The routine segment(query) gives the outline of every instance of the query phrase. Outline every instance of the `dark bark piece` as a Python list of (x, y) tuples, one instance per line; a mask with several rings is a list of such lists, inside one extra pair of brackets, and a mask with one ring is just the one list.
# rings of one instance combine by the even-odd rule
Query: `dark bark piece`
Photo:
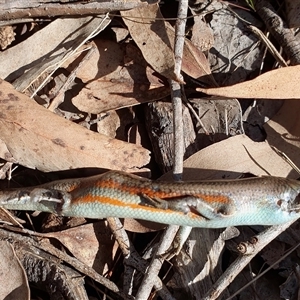
[(23, 249), (17, 253), (26, 271), (29, 282), (33, 282), (40, 288), (45, 289), (52, 299), (66, 299), (70, 300), (83, 299), (88, 299), (84, 286), (84, 281), (82, 275), (66, 266), (62, 265), (58, 262), (54, 262), (51, 256), (47, 258), (47, 254), (39, 250), (41, 252), (37, 255), (28, 250)]
[[(127, 298), (114, 283), (108, 279), (102, 276), (92, 268), (63, 252), (59, 250), (49, 243), (39, 240), (34, 236), (26, 236), (21, 233), (14, 232), (0, 228), (0, 240), (7, 240), (13, 242), (13, 246), (19, 259), (23, 263), (23, 254), (18, 254), (21, 250), (26, 252), (29, 250), (35, 256), (43, 255), (40, 253), (45, 253), (45, 257), (50, 261), (46, 263), (46, 270), (44, 273), (44, 268), (40, 268), (40, 272), (45, 276), (47, 276), (49, 271), (56, 263), (64, 266), (67, 264), (76, 272), (72, 285), (76, 285), (77, 277), (83, 275), (89, 276), (90, 278), (103, 285), (107, 288), (107, 292), (112, 292), (124, 298)], [(79, 281), (77, 281), (76, 292), (81, 292), (76, 295), (75, 299), (86, 299), (82, 297), (84, 289)], [(36, 278), (35, 274), (36, 268), (34, 266), (31, 273), (35, 276), (32, 278)], [(33, 266), (37, 262), (36, 257), (32, 257)], [(69, 276), (69, 271), (66, 276), (60, 280), (63, 281)], [(10, 230), (21, 231), (18, 229), (10, 227)], [(26, 266), (24, 268), (30, 270)], [(51, 298), (55, 300), (59, 298)], [(73, 298), (65, 298), (69, 300)]]
[[(159, 165), (160, 169), (164, 172), (170, 171), (173, 165), (174, 149), (173, 145), (174, 141), (173, 126), (172, 103), (168, 102), (157, 101), (159, 102), (149, 103), (146, 112), (146, 124), (149, 136), (153, 147), (153, 151), (156, 161)], [(184, 159), (196, 152), (196, 148), (194, 143), (196, 137), (192, 120), (188, 109), (184, 106), (183, 111), (184, 148)]]
[(288, 28), (288, 26), (280, 17), (269, 2), (265, 0), (257, 0), (255, 3), (255, 7), (257, 12), (265, 23), (268, 29), (283, 49), (286, 54), (290, 60), (292, 65), (296, 65), (300, 64), (300, 44), (296, 39), (292, 30)]
[(17, 256), (22, 264), (26, 272), (29, 283), (34, 283), (38, 288), (47, 292), (51, 299), (64, 299), (68, 300), (83, 299), (88, 299), (85, 289), (83, 275), (67, 266), (63, 265), (59, 259), (45, 252), (41, 249), (29, 244), (20, 236), (20, 240), (18, 241), (14, 240), (13, 246)]

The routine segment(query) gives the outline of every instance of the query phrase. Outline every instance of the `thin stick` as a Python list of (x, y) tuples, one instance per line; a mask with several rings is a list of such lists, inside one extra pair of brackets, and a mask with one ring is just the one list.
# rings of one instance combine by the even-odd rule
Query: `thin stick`
[(247, 27), (255, 34), (256, 34), (266, 47), (276, 60), (279, 64), (280, 66), (284, 67), (288, 66), (286, 62), (279, 52), (277, 50), (275, 47), (265, 35), (261, 30), (254, 26), (250, 25)]
[[(173, 175), (176, 181), (182, 179), (183, 163), (183, 147), (184, 143), (183, 136), (182, 106), (181, 89), (179, 82), (182, 82), (181, 69), (185, 32), (185, 28), (188, 6), (188, 0), (179, 0), (178, 18), (176, 24), (176, 33), (174, 49), (175, 59), (175, 65), (174, 72), (178, 80), (179, 81), (172, 80), (170, 81), (173, 108), (174, 154)], [(165, 231), (160, 241), (160, 243), (156, 253), (150, 265), (136, 296), (136, 300), (147, 299), (150, 294), (156, 277), (163, 263), (162, 255), (164, 255), (169, 249), (178, 230), (178, 226), (169, 226)]]
[[(181, 180), (182, 177), (184, 148), (183, 132), (182, 109), (181, 88), (179, 83), (171, 79), (171, 90), (173, 109), (173, 115), (174, 137), (174, 156), (173, 173), (175, 180)], [(174, 72), (177, 78), (182, 81), (181, 69), (182, 61), (183, 50), (185, 35), (185, 29), (187, 13), (188, 5), (188, 0), (180, 0), (179, 2), (178, 17), (176, 23), (176, 32), (174, 48), (175, 61), (175, 65)]]
[[(126, 232), (122, 224), (118, 218), (114, 218), (110, 217), (112, 218), (107, 218), (107, 220), (115, 238), (117, 241), (122, 252), (124, 256), (124, 265), (125, 269), (131, 267), (136, 269), (140, 272), (145, 273), (147, 268), (147, 262), (139, 256), (138, 252), (135, 249), (133, 245), (130, 241)], [(158, 290), (158, 295), (164, 299), (174, 299), (170, 293), (164, 285), (158, 276), (156, 276), (153, 283), (154, 289)], [(125, 292), (126, 294), (126, 286), (124, 282)]]
[(159, 272), (164, 261), (163, 256), (171, 246), (172, 243), (179, 227), (174, 225), (168, 227), (164, 232), (160, 241), (160, 243), (155, 256), (154, 256), (146, 273), (143, 279), (143, 282), (140, 287), (136, 295), (136, 300), (141, 300), (148, 299), (155, 281)]
[(250, 254), (246, 255), (242, 255), (238, 257), (215, 283), (210, 289), (207, 293), (201, 300), (213, 300), (218, 298), (221, 294), (237, 276), (250, 262), (261, 250), (280, 234), (284, 231), (289, 227), (296, 221), (294, 220), (285, 224), (273, 226), (264, 231), (257, 236), (257, 242), (255, 245), (254, 251)]

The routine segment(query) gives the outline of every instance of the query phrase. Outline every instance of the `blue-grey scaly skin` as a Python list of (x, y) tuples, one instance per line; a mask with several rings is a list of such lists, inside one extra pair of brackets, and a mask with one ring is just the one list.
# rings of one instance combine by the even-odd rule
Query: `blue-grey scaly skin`
[(118, 171), (110, 171), (90, 178), (63, 180), (49, 183), (38, 187), (4, 191), (0, 191), (0, 206), (8, 209), (27, 210), (38, 210), (66, 216), (94, 218), (116, 217), (123, 218), (127, 217), (152, 221), (165, 224), (171, 224), (195, 227), (216, 228), (244, 225), (272, 225), (284, 223), (299, 218), (300, 214), (299, 194), (300, 190), (300, 181), (275, 177), (265, 177), (235, 180), (211, 181), (179, 182), (169, 182), (153, 181), (133, 175)]

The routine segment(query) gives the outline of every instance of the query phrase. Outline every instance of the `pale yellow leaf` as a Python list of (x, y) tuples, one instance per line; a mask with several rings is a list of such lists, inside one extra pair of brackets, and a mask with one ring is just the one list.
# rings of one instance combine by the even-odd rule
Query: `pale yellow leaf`
[(300, 99), (300, 91), (299, 87), (300, 77), (300, 65), (296, 65), (274, 70), (267, 72), (251, 80), (226, 87), (214, 88), (197, 88), (197, 92), (198, 91), (211, 95), (227, 97), (240, 98), (247, 98), (270, 99)]
[(253, 141), (245, 135), (237, 135), (207, 147), (188, 158), (184, 163), (184, 167), (183, 180), (190, 180), (215, 179), (236, 179), (246, 173), (250, 173), (259, 176), (271, 174), (273, 176), (296, 178), (298, 176), (296, 172), (292, 170), (291, 166), (287, 163), (271, 149), (270, 145), (266, 142), (255, 142)]
[(87, 167), (94, 167), (132, 171), (136, 168), (144, 167), (149, 161), (149, 151), (140, 146), (113, 139), (95, 132), (89, 130), (62, 118), (39, 105), (33, 100), (18, 92), (7, 82), (1, 80), (0, 109), (0, 125), (1, 139), (6, 145), (13, 158), (23, 165), (32, 168), (36, 168), (43, 171), (53, 171)]

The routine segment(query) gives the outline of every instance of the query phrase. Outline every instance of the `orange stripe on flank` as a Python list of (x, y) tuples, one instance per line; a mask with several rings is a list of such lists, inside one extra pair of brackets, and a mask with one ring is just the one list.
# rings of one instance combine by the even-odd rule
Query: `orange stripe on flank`
[[(147, 188), (139, 186), (132, 186), (118, 183), (118, 182), (111, 179), (111, 180), (100, 181), (96, 182), (95, 187), (96, 188), (106, 188), (120, 190), (120, 192), (126, 192), (133, 195), (140, 194), (144, 194), (150, 197), (151, 198), (160, 198), (162, 199), (170, 197), (170, 193), (168, 193), (161, 191), (154, 191), (150, 188)], [(178, 193), (178, 196), (175, 192), (173, 196), (172, 194), (172, 197), (180, 196), (180, 193)]]
[[(120, 183), (112, 179), (106, 180), (100, 180), (96, 182), (92, 182), (92, 187), (90, 182), (80, 186), (80, 188), (86, 188), (90, 187), (96, 190), (101, 188), (106, 189), (110, 189), (115, 191), (119, 191), (121, 193), (125, 192), (134, 195), (145, 195), (153, 199), (173, 200), (177, 198), (184, 197), (193, 197), (198, 198), (209, 203), (231, 203), (231, 199), (229, 197), (220, 195), (214, 195), (202, 193), (190, 193), (187, 191), (183, 191), (177, 190), (170, 192), (171, 191), (166, 192), (162, 191), (155, 191), (150, 187), (146, 187), (135, 185), (137, 186), (132, 186)], [(81, 200), (79, 201), (89, 202), (89, 200)], [(102, 198), (102, 196), (100, 195), (97, 197)], [(75, 202), (80, 200), (75, 199)], [(84, 197), (88, 199), (88, 196)]]
[(175, 213), (184, 214), (183, 212), (175, 211), (169, 209), (163, 210), (160, 208), (158, 208), (147, 206), (136, 204), (124, 202), (117, 199), (112, 198), (108, 197), (91, 196), (87, 196), (85, 197), (81, 197), (74, 200), (76, 201), (72, 201), (72, 205), (89, 204), (87, 203), (93, 204), (93, 203), (97, 204), (98, 203), (101, 205), (112, 205), (117, 207), (120, 208), (124, 207), (134, 209), (142, 209), (151, 212), (159, 212), (163, 211), (165, 213)]

